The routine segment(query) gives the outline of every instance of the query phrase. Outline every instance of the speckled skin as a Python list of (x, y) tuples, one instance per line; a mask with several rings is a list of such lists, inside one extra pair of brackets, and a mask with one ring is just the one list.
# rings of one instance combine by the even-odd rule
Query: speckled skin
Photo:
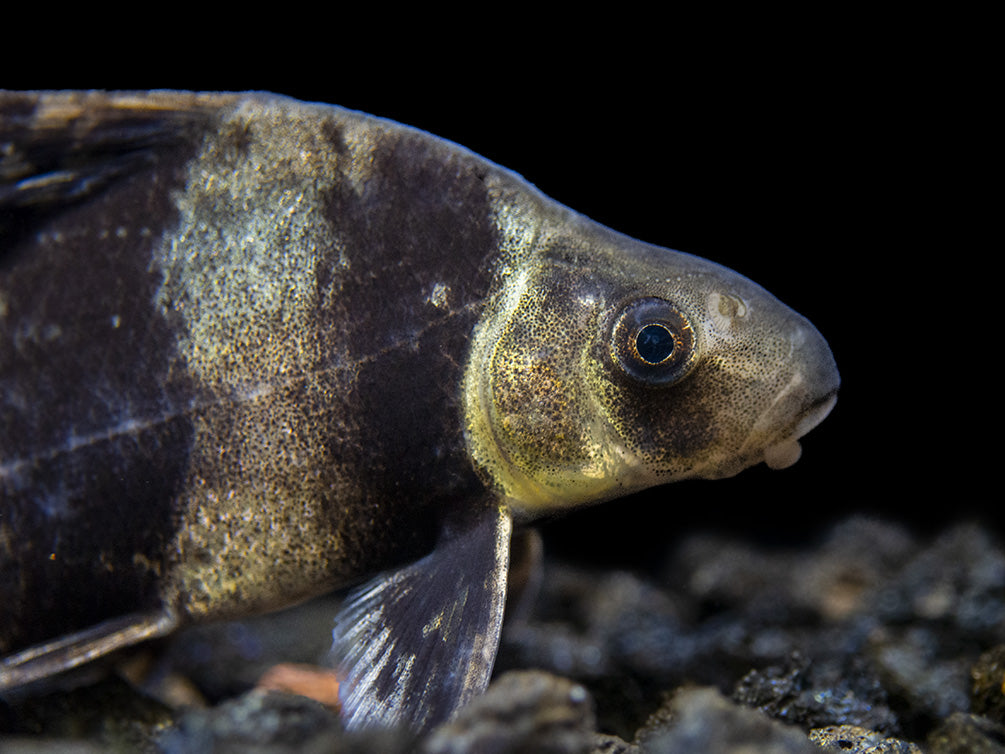
[(420, 133), (336, 109), (272, 98), (167, 94), (123, 103), (100, 95), (34, 98), (6, 95), (3, 138), (24, 124), (27, 161), (47, 159), (46, 131), (61, 139), (67, 128), (99, 144), (125, 132), (137, 154), (107, 185), (50, 213), (46, 204), (17, 207), (25, 224), (5, 228), (0, 286), (0, 439), (2, 514), (0, 521), (0, 652), (169, 600), (193, 619), (273, 608), (346, 583), (431, 548), (440, 510), (481, 488), (465, 453), (457, 409), (461, 367), (498, 244), (483, 181), (488, 165), (463, 151)]
[[(272, 609), (412, 560), (433, 548), (438, 532), (461, 516), (503, 501), (518, 516), (609, 498), (676, 478), (728, 476), (751, 464), (832, 401), (839, 381), (828, 347), (811, 325), (748, 280), (710, 262), (624, 238), (552, 202), (516, 176), (429, 134), (348, 111), (265, 95), (0, 94), (0, 586), (0, 654), (128, 613), (168, 606), (185, 622)], [(667, 385), (640, 384), (624, 372), (614, 355), (611, 328), (626, 304), (645, 296), (671, 300), (693, 327), (695, 338), (686, 377)]]

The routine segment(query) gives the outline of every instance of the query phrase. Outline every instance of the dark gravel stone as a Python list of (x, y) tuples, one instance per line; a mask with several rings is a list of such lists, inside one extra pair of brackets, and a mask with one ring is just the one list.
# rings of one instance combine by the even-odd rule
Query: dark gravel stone
[(826, 663), (815, 664), (796, 653), (783, 665), (750, 672), (739, 681), (733, 692), (733, 700), (757, 708), (776, 719), (808, 729), (828, 725), (854, 725), (887, 733), (899, 731), (898, 721), (879, 682), (868, 674), (868, 669), (853, 662), (852, 666), (843, 668), (829, 667)]
[(172, 724), (173, 712), (156, 700), (139, 692), (131, 685), (113, 675), (86, 686), (65, 690), (55, 689), (37, 696), (30, 696), (12, 701), (7, 710), (0, 736), (0, 751), (7, 751), (7, 743), (4, 734), (27, 735), (66, 740), (93, 741), (111, 750), (142, 751), (146, 747), (148, 737), (153, 729)]
[(388, 754), (403, 754), (412, 750), (415, 742), (412, 734), (403, 729), (363, 731), (350, 733), (345, 732), (336, 713), (319, 703), (301, 696), (279, 692), (252, 691), (236, 699), (210, 709), (191, 709), (182, 713), (175, 725), (154, 737), (157, 749), (162, 754), (189, 754), (195, 752), (212, 752), (216, 754), (297, 754), (321, 754), (334, 751), (359, 753), (379, 751)]
[(658, 752), (662, 754), (693, 754), (697, 752), (716, 752), (720, 754), (820, 754), (820, 749), (812, 744), (804, 733), (796, 728), (784, 725), (755, 710), (738, 706), (714, 689), (706, 688), (680, 689), (663, 709), (657, 712), (640, 732), (636, 742), (641, 752)]
[(926, 754), (1005, 754), (1005, 727), (980, 716), (958, 712), (951, 715), (934, 729), (928, 736)]
[(566, 679), (538, 671), (509, 672), (491, 684), (486, 693), (473, 701), (452, 720), (433, 731), (422, 750), (427, 754), (465, 754), (472, 752), (492, 754), (588, 754), (594, 750), (595, 720), (591, 700), (585, 688)]
[(999, 723), (1005, 722), (1005, 645), (997, 645), (981, 655), (971, 670), (972, 681), (971, 700), (973, 711)]
[(823, 748), (844, 754), (923, 754), (917, 745), (894, 738), (887, 738), (883, 734), (854, 725), (836, 725), (812, 730), (809, 735), (810, 740)]

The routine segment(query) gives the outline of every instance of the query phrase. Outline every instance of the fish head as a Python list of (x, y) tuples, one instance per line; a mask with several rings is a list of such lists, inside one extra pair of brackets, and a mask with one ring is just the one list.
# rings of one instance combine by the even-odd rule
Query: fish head
[(650, 487), (689, 478), (723, 479), (762, 461), (777, 469), (796, 463), (800, 453), (799, 438), (823, 420), (835, 405), (840, 376), (827, 343), (813, 325), (758, 285), (726, 267), (695, 256), (644, 244), (596, 226), (538, 241), (539, 250), (509, 271), (509, 280), (478, 326), (465, 381), (468, 442), (473, 459), (520, 515), (531, 517), (570, 506), (599, 502)]

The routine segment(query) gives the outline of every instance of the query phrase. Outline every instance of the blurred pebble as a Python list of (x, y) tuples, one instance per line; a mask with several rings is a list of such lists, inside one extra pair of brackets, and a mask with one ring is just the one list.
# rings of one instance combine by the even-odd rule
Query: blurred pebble
[(433, 731), (422, 750), (427, 754), (467, 754), (473, 752), (491, 752), (495, 754), (588, 754), (594, 750), (595, 724), (592, 701), (585, 688), (566, 679), (538, 671), (514, 671), (503, 675), (491, 684), (485, 694), (473, 700), (453, 719)]
[(982, 715), (997, 723), (1005, 722), (1005, 645), (997, 645), (981, 655), (971, 670), (972, 683), (971, 694), (972, 711)]
[(279, 663), (267, 670), (258, 681), (256, 688), (265, 691), (271, 690), (297, 694), (313, 699), (336, 711), (339, 709), (339, 684), (334, 671), (311, 665), (292, 663)]
[(1005, 754), (1005, 727), (977, 715), (962, 713), (954, 713), (936, 727), (928, 736), (926, 750), (927, 754)]
[(796, 728), (779, 723), (758, 711), (738, 706), (714, 689), (706, 688), (680, 689), (665, 706), (651, 718), (650, 723), (641, 730), (636, 741), (642, 754), (650, 752), (662, 754), (694, 754), (698, 752), (715, 752), (719, 754), (821, 754), (820, 749), (812, 744), (804, 733)]
[(190, 709), (183, 712), (175, 725), (154, 737), (155, 750), (163, 754), (190, 754), (194, 752), (212, 752), (216, 754), (324, 754), (335, 751), (347, 754), (377, 752), (384, 754), (404, 754), (413, 750), (416, 738), (405, 729), (384, 729), (348, 733), (344, 730), (336, 713), (321, 703), (303, 696), (274, 691), (256, 690), (211, 709)]

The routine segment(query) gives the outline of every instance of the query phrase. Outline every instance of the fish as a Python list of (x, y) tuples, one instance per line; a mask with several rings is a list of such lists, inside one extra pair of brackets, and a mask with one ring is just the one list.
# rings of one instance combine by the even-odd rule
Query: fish
[(11, 693), (105, 655), (193, 624), (268, 612), (334, 590), (349, 590), (333, 622), (332, 664), (339, 674), (341, 711), (348, 727), (405, 724), (422, 731), (448, 718), (487, 686), (499, 642), (514, 526), (686, 479), (721, 479), (761, 462), (782, 469), (799, 459), (801, 441), (834, 407), (841, 380), (828, 343), (812, 324), (749, 279), (712, 261), (628, 238), (551, 200), (523, 178), (449, 141), (372, 115), (265, 93), (2, 91), (0, 95), (0, 606), (0, 693)]

